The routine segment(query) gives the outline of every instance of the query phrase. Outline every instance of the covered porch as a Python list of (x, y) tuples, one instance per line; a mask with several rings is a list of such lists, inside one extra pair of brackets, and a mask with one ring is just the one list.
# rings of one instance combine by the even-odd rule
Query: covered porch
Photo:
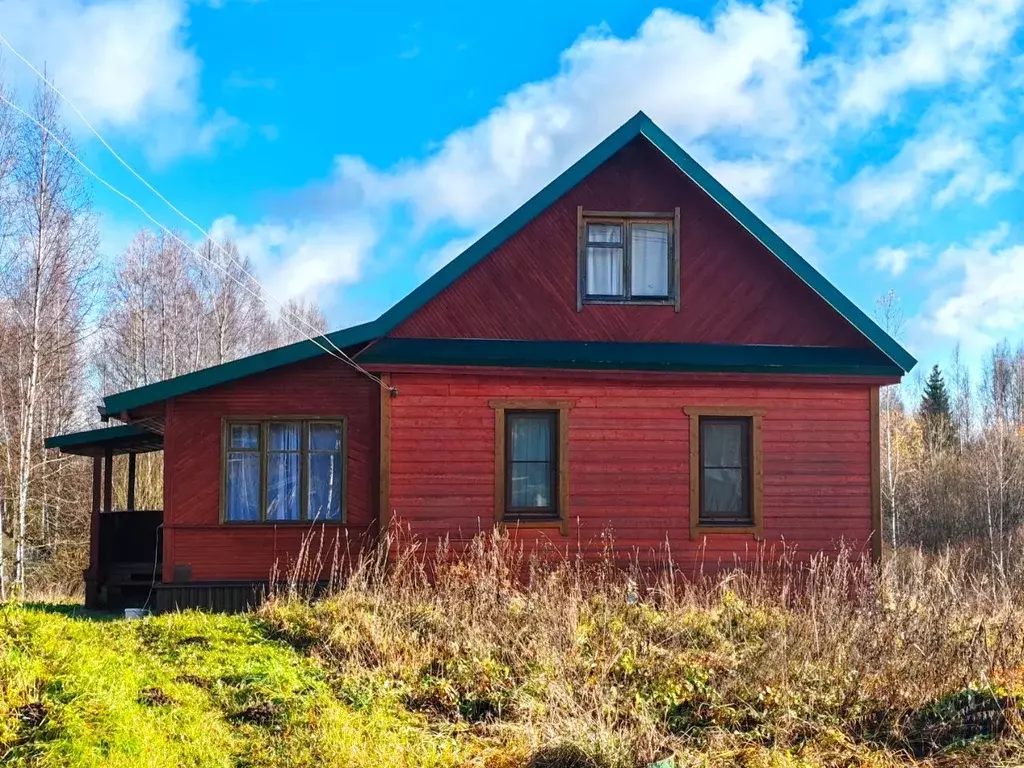
[[(84, 571), (85, 603), (87, 608), (118, 610), (127, 607), (142, 607), (146, 602), (154, 585), (162, 581), (162, 509), (136, 509), (137, 455), (163, 450), (163, 435), (134, 425), (123, 425), (55, 436), (47, 439), (45, 445), (64, 454), (92, 457), (92, 501), (89, 546), (89, 567)], [(123, 508), (114, 507), (114, 482), (116, 456), (127, 456), (126, 496)]]

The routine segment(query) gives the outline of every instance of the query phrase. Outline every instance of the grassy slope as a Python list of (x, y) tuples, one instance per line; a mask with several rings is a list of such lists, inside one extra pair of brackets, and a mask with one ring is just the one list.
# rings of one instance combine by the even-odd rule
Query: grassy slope
[(106, 620), (66, 607), (0, 607), (0, 764), (20, 766), (319, 766), (456, 765), (467, 759), (475, 744), (428, 725), (385, 699), (355, 710), (333, 694), (322, 669), (286, 644), (266, 639), (251, 618), (184, 613), (139, 621)]
[(676, 766), (1024, 766), (1024, 570), (997, 584), (960, 562), (912, 557), (878, 573), (828, 561), (801, 571), (747, 576), (735, 573), (693, 582), (664, 579), (638, 583), (618, 569), (562, 564), (523, 583), (519, 561), (483, 543), (464, 561), (436, 564), (431, 578), (407, 562), (380, 572), (359, 572), (324, 601), (279, 600), (248, 616), (214, 616), (189, 612), (130, 622), (87, 614), (69, 605), (0, 606), (0, 764), (16, 766), (474, 766), (486, 768), (632, 768), (673, 757)]

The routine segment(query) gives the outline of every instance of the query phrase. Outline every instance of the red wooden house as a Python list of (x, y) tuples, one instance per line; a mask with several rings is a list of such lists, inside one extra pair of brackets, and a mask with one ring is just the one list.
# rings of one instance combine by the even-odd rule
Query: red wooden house
[[(538, 539), (597, 552), (609, 530), (619, 551), (643, 558), (668, 541), (677, 562), (732, 563), (782, 539), (806, 553), (832, 550), (842, 541), (881, 556), (878, 433), (879, 386), (898, 382), (916, 361), (640, 112), (486, 235), (375, 321), (325, 337), (386, 383), (390, 390), (307, 341), (105, 398), (104, 415), (124, 425), (49, 439), (49, 447), (95, 457), (92, 557), (86, 577), (89, 604), (103, 604), (134, 583), (148, 590), (157, 540), (159, 606), (229, 604), (294, 556), (310, 529), (366, 543), (400, 519), (414, 536), (464, 540), (494, 525), (506, 525), (528, 543)], [(164, 504), (161, 512), (112, 511), (110, 477), (113, 455), (164, 450)]]

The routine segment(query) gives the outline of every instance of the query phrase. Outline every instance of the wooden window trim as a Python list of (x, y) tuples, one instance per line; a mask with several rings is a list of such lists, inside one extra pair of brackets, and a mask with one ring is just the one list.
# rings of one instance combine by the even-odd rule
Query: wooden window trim
[(390, 372), (384, 372), (380, 374), (382, 381), (388, 389), (381, 389), (379, 393), (380, 407), (378, 486), (379, 497), (378, 502), (378, 535), (382, 536), (390, 531), (392, 513), (390, 488), (391, 484), (391, 413), (394, 391), (389, 389), (393, 380)]
[[(219, 519), (221, 524), (231, 526), (303, 526), (316, 525), (347, 526), (348, 454), (348, 418), (343, 416), (300, 415), (290, 416), (259, 416), (234, 416), (222, 418), (221, 431), (221, 471)], [(267, 486), (266, 482), (270, 452), (268, 448), (269, 425), (275, 422), (299, 422), (301, 426), (300, 436), (299, 511), (300, 517), (296, 520), (266, 520)], [(308, 520), (309, 448), (309, 425), (314, 423), (337, 424), (341, 426), (341, 478), (339, 518), (335, 520), (324, 519)], [(230, 451), (230, 426), (243, 424), (258, 425), (260, 430), (259, 463), (260, 468), (259, 487), (259, 520), (229, 520), (226, 513), (227, 497), (227, 458)], [(323, 450), (316, 453), (328, 453)]]
[[(569, 535), (569, 457), (568, 453), (569, 427), (569, 413), (576, 401), (535, 399), (502, 399), (488, 401), (495, 414), (495, 469), (494, 516), (495, 524), (512, 530), (533, 528), (544, 529), (558, 529), (562, 536)], [(533, 520), (514, 516), (506, 516), (506, 467), (507, 411), (557, 411), (557, 517)]]
[[(577, 311), (582, 311), (584, 305), (672, 306), (677, 313), (681, 308), (681, 276), (679, 235), (680, 225), (680, 210), (677, 206), (673, 212), (621, 212), (587, 211), (577, 206)], [(669, 294), (664, 297), (632, 297), (631, 292), (631, 237), (629, 231), (630, 225), (638, 223), (656, 223), (669, 225)], [(614, 224), (622, 227), (623, 275), (625, 295), (621, 297), (607, 296), (588, 296), (586, 292), (586, 252), (588, 245), (586, 230), (587, 224)]]
[[(692, 541), (703, 535), (716, 534), (740, 534), (753, 535), (756, 540), (763, 540), (763, 465), (762, 422), (766, 412), (766, 408), (737, 406), (687, 406), (682, 409), (689, 418), (689, 508), (690, 536)], [(716, 524), (700, 521), (701, 502), (700, 493), (700, 416), (746, 418), (751, 418), (750, 441), (750, 500), (752, 524), (748, 525)]]
[(872, 384), (869, 394), (869, 429), (870, 451), (871, 521), (872, 525), (871, 540), (871, 555), (873, 563), (880, 564), (883, 556), (881, 482), (881, 445), (880, 422), (880, 387)]

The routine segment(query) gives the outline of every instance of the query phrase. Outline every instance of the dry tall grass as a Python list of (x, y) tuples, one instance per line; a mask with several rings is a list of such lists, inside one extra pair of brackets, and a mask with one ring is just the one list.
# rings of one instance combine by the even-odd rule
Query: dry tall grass
[(318, 600), (305, 599), (299, 586), (304, 573), (319, 572), (321, 555), (311, 544), (289, 582), (259, 613), (271, 632), (317, 656), (334, 673), (337, 690), (357, 708), (387, 697), (448, 727), (454, 722), (494, 747), (482, 761), (489, 765), (634, 767), (674, 756), (677, 765), (895, 765), (899, 764), (1018, 765), (1024, 763), (1021, 718), (1024, 689), (1024, 607), (1019, 603), (1024, 570), (993, 575), (976, 567), (966, 552), (933, 557), (901, 551), (878, 570), (847, 552), (803, 562), (786, 551), (763, 559), (751, 568), (695, 577), (673, 566), (667, 555), (658, 569), (571, 557), (529, 556), (507, 538), (497, 534), (479, 537), (458, 556), (442, 547), (429, 558), (410, 545), (388, 563), (380, 552), (346, 567), (342, 558), (331, 552), (333, 588)]

